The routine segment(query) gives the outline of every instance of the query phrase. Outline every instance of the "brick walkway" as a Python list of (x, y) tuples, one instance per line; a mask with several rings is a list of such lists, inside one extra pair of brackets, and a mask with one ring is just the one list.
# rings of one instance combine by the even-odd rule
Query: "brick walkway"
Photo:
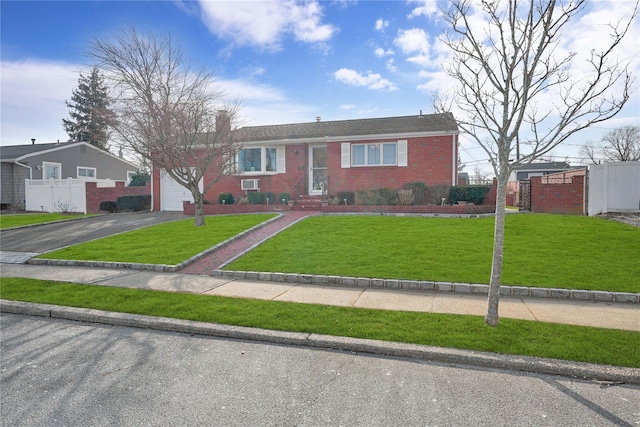
[(203, 258), (183, 268), (179, 273), (188, 274), (211, 275), (214, 270), (226, 264), (236, 257), (273, 236), (294, 223), (308, 216), (315, 215), (317, 212), (301, 211), (291, 211), (283, 213), (280, 218), (266, 225), (247, 234), (243, 237), (217, 250)]

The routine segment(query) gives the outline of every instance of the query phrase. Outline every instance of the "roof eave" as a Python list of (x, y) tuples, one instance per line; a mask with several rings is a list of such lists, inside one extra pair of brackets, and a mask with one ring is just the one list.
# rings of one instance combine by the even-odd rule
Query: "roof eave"
[(412, 132), (396, 133), (374, 134), (351, 135), (339, 136), (307, 137), (295, 138), (273, 139), (256, 140), (246, 141), (238, 141), (238, 144), (247, 145), (267, 145), (269, 144), (276, 145), (306, 144), (336, 142), (356, 141), (380, 139), (400, 139), (405, 138), (428, 137), (448, 135), (459, 135), (459, 130), (449, 130), (446, 131)]

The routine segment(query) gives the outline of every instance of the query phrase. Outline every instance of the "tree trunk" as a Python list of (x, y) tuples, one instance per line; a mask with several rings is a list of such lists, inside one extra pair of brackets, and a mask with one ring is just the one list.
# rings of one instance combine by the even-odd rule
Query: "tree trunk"
[(198, 191), (193, 194), (194, 198), (195, 208), (195, 217), (194, 226), (197, 227), (201, 226), (205, 226), (204, 211), (204, 196)]
[(498, 309), (499, 303), (501, 278), (504, 248), (504, 230), (505, 224), (506, 194), (508, 178), (508, 172), (501, 171), (498, 177), (496, 203), (493, 252), (491, 275), (489, 286), (488, 303), (487, 313), (485, 317), (485, 322), (491, 326), (497, 326), (499, 321), (499, 313)]

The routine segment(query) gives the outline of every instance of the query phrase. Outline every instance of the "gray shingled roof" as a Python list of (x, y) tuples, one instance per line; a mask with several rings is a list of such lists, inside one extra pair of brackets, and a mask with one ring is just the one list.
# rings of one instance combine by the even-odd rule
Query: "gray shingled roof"
[(58, 147), (62, 145), (71, 144), (66, 142), (64, 143), (55, 143), (35, 144), (31, 144), (8, 146), (0, 146), (0, 160), (5, 161), (14, 160), (20, 157), (25, 155), (47, 150), (52, 149)]
[(241, 142), (313, 138), (332, 137), (344, 137), (360, 135), (392, 134), (397, 133), (443, 132), (458, 132), (458, 126), (451, 112), (442, 114), (436, 114), (378, 118), (359, 119), (335, 121), (327, 121), (247, 127), (240, 128), (235, 133), (235, 140)]
[(569, 169), (571, 168), (569, 164), (565, 162), (544, 162), (540, 163), (532, 163), (518, 166), (513, 168), (513, 170), (525, 171), (548, 170), (558, 170)]

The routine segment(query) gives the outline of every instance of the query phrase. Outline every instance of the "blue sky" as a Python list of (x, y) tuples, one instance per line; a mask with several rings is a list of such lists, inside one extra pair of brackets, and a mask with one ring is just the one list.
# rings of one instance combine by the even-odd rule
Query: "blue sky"
[[(4, 1), (0, 3), (1, 29), (1, 145), (29, 144), (31, 137), (42, 143), (68, 139), (60, 122), (69, 115), (65, 103), (76, 86), (80, 71), (86, 71), (91, 67), (84, 53), (91, 38), (108, 36), (133, 23), (138, 30), (170, 33), (182, 42), (191, 57), (214, 72), (216, 79), (229, 93), (241, 97), (241, 114), (246, 125), (275, 124), (314, 121), (316, 116), (329, 120), (409, 115), (430, 111), (430, 90), (445, 89), (450, 82), (442, 76), (441, 62), (445, 54), (437, 40), (443, 29), (442, 22), (435, 13), (434, 1), (288, 1), (270, 2), (222, 1)], [(567, 156), (573, 165), (579, 163), (579, 146), (587, 140), (597, 140), (610, 129), (620, 126), (640, 124), (640, 98), (638, 77), (633, 98), (617, 118), (581, 133), (553, 152), (553, 160), (564, 160)], [(633, 2), (622, 0), (599, 0), (592, 3), (582, 19), (575, 23), (574, 34), (586, 47), (599, 38), (592, 28), (621, 18), (632, 8)], [(460, 156), (471, 174), (475, 167), (487, 168), (486, 153), (463, 137)], [(634, 58), (633, 68), (638, 76), (640, 25), (636, 19), (630, 36), (622, 48), (623, 55)]]

